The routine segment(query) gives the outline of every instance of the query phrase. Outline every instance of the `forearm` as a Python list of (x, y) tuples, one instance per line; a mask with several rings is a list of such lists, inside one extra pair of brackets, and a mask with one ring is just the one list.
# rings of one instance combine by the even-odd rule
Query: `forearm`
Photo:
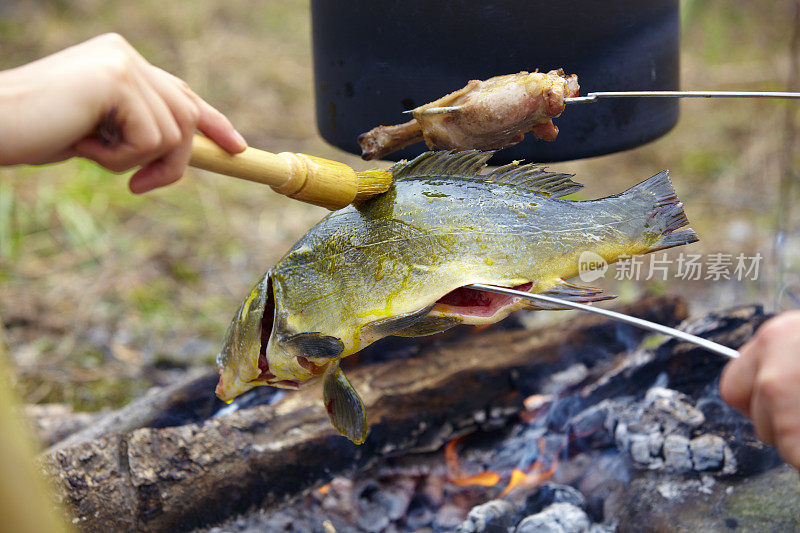
[(20, 129), (20, 107), (24, 99), (20, 83), (16, 80), (18, 68), (13, 70), (0, 71), (0, 166), (24, 163), (23, 152), (21, 148), (18, 133)]
[(80, 72), (75, 76), (63, 71), (56, 56), (51, 56), (22, 66), (0, 72), (0, 161), (0, 165), (27, 164), (41, 164), (64, 159), (72, 156), (72, 145), (80, 139), (91, 133), (102, 105), (99, 101), (92, 103), (86, 92), (85, 86), (93, 82), (90, 73)]

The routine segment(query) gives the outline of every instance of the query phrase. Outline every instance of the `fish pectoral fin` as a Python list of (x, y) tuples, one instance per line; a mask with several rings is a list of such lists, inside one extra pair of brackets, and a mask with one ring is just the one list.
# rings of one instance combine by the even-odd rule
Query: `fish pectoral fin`
[(445, 331), (461, 323), (461, 319), (456, 317), (442, 316), (427, 316), (414, 324), (399, 331), (394, 332), (393, 335), (405, 337), (417, 337), (431, 335)]
[(332, 425), (344, 436), (356, 444), (361, 444), (365, 441), (367, 433), (367, 423), (366, 414), (363, 402), (340, 368), (336, 363), (334, 368), (327, 371), (323, 380), (323, 396), (325, 407)]
[(309, 359), (330, 359), (338, 357), (344, 350), (345, 346), (340, 339), (317, 332), (305, 332), (283, 338), (280, 342), (285, 346), (293, 348), (304, 356)]
[[(603, 289), (589, 286), (582, 286), (566, 281), (562, 280), (553, 287), (541, 293), (545, 295), (573, 302), (582, 303), (588, 303), (612, 299), (616, 298), (616, 295), (603, 293)], [(537, 302), (527, 306), (528, 309), (535, 310), (563, 310), (569, 308), (543, 302)]]

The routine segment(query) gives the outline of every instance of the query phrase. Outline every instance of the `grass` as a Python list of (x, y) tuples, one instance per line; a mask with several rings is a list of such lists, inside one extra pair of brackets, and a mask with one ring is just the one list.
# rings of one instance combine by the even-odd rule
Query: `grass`
[[(84, 410), (120, 405), (164, 378), (152, 368), (210, 364), (227, 325), (247, 289), (326, 211), (282, 198), (262, 187), (202, 172), (190, 172), (177, 185), (138, 197), (127, 192), (126, 175), (115, 176), (88, 162), (75, 160), (51, 166), (0, 169), (0, 313), (24, 398), (32, 402), (67, 401)], [(311, 153), (364, 168), (366, 164), (325, 144), (315, 131), (308, 3), (304, 1), (189, 0), (124, 2), (120, 0), (44, 0), (33, 3), (17, 1), (0, 6), (0, 68), (15, 66), (106, 31), (120, 31), (152, 62), (183, 77), (201, 94), (230, 117), (255, 147)], [(663, 139), (625, 153), (553, 166), (575, 172), (587, 188), (581, 193), (586, 199), (616, 193), (662, 169), (669, 168), (693, 226), (703, 238), (692, 252), (760, 252), (770, 256), (783, 144), (784, 103), (691, 101), (683, 103), (681, 123)], [(785, 89), (792, 1), (683, 1), (682, 83), (686, 89)], [(700, 309), (751, 300), (767, 302), (771, 297), (772, 264), (760, 283), (639, 283), (604, 280), (603, 286), (629, 299), (645, 290), (683, 293)], [(800, 258), (788, 254), (789, 284), (797, 284)], [(796, 245), (800, 233), (788, 237)]]

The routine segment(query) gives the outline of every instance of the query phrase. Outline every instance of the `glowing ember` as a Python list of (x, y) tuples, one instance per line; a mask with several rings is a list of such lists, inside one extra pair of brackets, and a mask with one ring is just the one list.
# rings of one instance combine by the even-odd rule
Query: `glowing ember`
[(520, 419), (526, 423), (530, 423), (552, 405), (553, 397), (550, 395), (534, 394), (524, 399), (523, 402), (524, 410), (520, 412)]
[(331, 485), (329, 484), (325, 484), (317, 489), (317, 492), (323, 495), (327, 494), (329, 491), (331, 487)]
[(452, 484), (459, 487), (463, 487), (475, 485), (490, 487), (496, 485), (501, 479), (499, 473), (492, 471), (485, 471), (478, 474), (470, 476), (455, 478), (452, 477), (447, 480)]
[(537, 411), (542, 408), (549, 405), (552, 401), (553, 397), (551, 395), (535, 394), (524, 399), (523, 404), (525, 409), (529, 411)]

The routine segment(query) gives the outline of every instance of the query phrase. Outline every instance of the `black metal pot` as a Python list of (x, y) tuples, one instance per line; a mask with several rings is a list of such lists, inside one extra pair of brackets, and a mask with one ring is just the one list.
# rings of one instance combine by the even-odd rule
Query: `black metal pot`
[[(558, 67), (578, 75), (582, 93), (609, 90), (673, 90), (679, 88), (679, 0), (619, 0), (611, 3), (586, 0), (539, 1), (535, 0), (465, 0), (443, 1), (383, 0), (311, 0), (317, 119), (320, 134), (329, 142), (349, 152), (361, 153), (355, 137), (376, 126), (400, 123), (411, 118), (400, 113), (463, 87), (468, 80), (534, 69), (545, 71)], [(594, 156), (639, 146), (666, 133), (678, 120), (678, 102), (671, 99), (621, 99), (569, 106), (555, 122), (561, 131), (556, 142), (543, 142), (528, 135), (522, 143), (499, 152), (492, 160), (497, 163), (517, 159), (546, 162)], [(422, 143), (392, 154), (393, 159), (412, 157), (427, 149)]]

